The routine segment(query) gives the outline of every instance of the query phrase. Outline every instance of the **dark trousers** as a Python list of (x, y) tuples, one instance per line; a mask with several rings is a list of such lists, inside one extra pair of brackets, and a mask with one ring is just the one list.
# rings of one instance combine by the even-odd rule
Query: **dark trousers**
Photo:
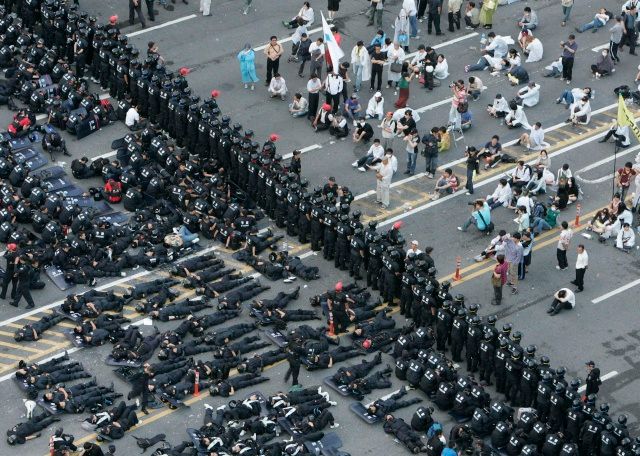
[(305, 63), (311, 59), (306, 58), (302, 58), (301, 61), (300, 66), (298, 71), (298, 75), (302, 76), (304, 72)]
[(502, 296), (502, 286), (498, 287), (493, 287), (494, 295), (494, 300), (496, 305), (500, 305), (501, 304)]
[(139, 0), (137, 5), (134, 4), (133, 0), (129, 0), (129, 21), (130, 25), (133, 25), (135, 16), (137, 14), (143, 28), (146, 27), (146, 23), (141, 7), (140, 0)]
[(19, 285), (14, 302), (14, 305), (17, 307), (22, 297), (23, 297), (27, 303), (27, 308), (31, 308), (35, 306), (33, 299), (30, 292), (29, 286)]
[(584, 286), (584, 277), (586, 270), (585, 268), (579, 268), (581, 269), (576, 269), (575, 284), (576, 285), (578, 290), (582, 291)]
[(468, 16), (465, 16), (464, 19), (466, 26), (474, 28), (474, 29), (479, 27), (479, 24), (473, 24), (471, 20)]
[(279, 58), (275, 60), (267, 59), (266, 74), (266, 83), (269, 84), (272, 78), (275, 73), (278, 73), (279, 67), (279, 63), (280, 59)]
[(620, 43), (615, 43), (611, 41), (610, 40), (610, 45), (609, 47), (612, 58), (615, 62), (619, 62), (620, 60), (618, 56), (618, 51)]
[(154, 0), (145, 0), (147, 8), (148, 16), (150, 21), (155, 21), (154, 6)]
[(319, 98), (319, 93), (309, 93), (308, 96), (309, 105), (308, 106), (308, 117), (312, 119), (315, 118), (316, 114), (318, 110)]
[(467, 178), (465, 186), (465, 187), (471, 195), (472, 194), (474, 193), (473, 180), (473, 174), (475, 170), (472, 167), (471, 169), (467, 169), (467, 174), (466, 178)]
[(461, 26), (461, 15), (460, 11), (456, 11), (458, 12), (449, 12), (448, 15), (448, 29), (450, 32), (454, 32), (454, 26), (455, 24), (455, 28), (459, 30)]
[(426, 8), (428, 5), (428, 0), (420, 0), (416, 3), (418, 3), (417, 8), (417, 17), (419, 18), (423, 18), (425, 14)]
[(441, 34), (440, 23), (440, 19), (441, 19), (439, 14), (433, 14), (429, 13), (428, 18), (427, 27), (427, 31), (430, 35), (432, 30), (432, 24), (434, 28), (435, 26), (435, 30), (437, 34)]
[(562, 62), (563, 68), (562, 73), (562, 77), (567, 80), (570, 81), (572, 80), (572, 73), (574, 61), (574, 58), (572, 58), (562, 57)]
[(623, 35), (623, 38), (620, 44), (620, 49), (622, 49), (624, 45), (630, 46), (629, 47), (629, 53), (634, 55), (635, 51), (637, 37), (637, 33), (634, 31), (629, 31)]
[(9, 284), (10, 282), (12, 285), (11, 293), (10, 295), (11, 299), (15, 299), (16, 293), (16, 288), (18, 280), (14, 275), (13, 271), (6, 271), (3, 279), (2, 286), (2, 290), (0, 293), (0, 298), (5, 300)]
[(332, 113), (337, 113), (340, 107), (340, 93), (336, 94), (329, 94), (327, 91), (325, 98), (326, 103), (332, 105)]
[(382, 90), (381, 89), (382, 82), (383, 66), (381, 65), (375, 64), (371, 66), (371, 81), (370, 85), (371, 89), (374, 89), (376, 78), (377, 76), (377, 85), (375, 88), (378, 91)]
[(568, 266), (567, 255), (566, 250), (557, 249), (557, 253), (558, 267), (559, 265), (561, 269), (566, 269)]

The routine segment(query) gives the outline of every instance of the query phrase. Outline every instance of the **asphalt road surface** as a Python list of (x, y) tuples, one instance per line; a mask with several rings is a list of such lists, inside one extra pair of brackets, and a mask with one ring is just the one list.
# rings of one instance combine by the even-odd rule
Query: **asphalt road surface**
[[(549, 355), (554, 366), (565, 365), (570, 376), (585, 377), (584, 362), (593, 358), (605, 376), (600, 398), (610, 403), (612, 412), (629, 414), (632, 435), (638, 435), (637, 422), (640, 417), (638, 372), (640, 367), (638, 316), (638, 252), (626, 255), (607, 245), (582, 237), (584, 222), (611, 199), (611, 176), (614, 166), (633, 159), (640, 149), (634, 137), (631, 148), (614, 157), (612, 145), (597, 143), (616, 116), (615, 87), (624, 84), (633, 85), (638, 60), (624, 52), (613, 76), (595, 80), (588, 69), (598, 55), (593, 49), (608, 42), (608, 31), (580, 34), (572, 87), (592, 86), (597, 92), (591, 106), (597, 112), (587, 127), (572, 127), (564, 122), (568, 111), (553, 102), (567, 86), (562, 81), (541, 77), (544, 67), (559, 57), (560, 43), (578, 25), (592, 20), (596, 8), (603, 6), (616, 13), (621, 7), (615, 2), (575, 4), (568, 27), (560, 27), (560, 3), (542, 0), (499, 7), (494, 20), (496, 34), (517, 36), (516, 22), (526, 4), (537, 10), (541, 24), (534, 32), (544, 43), (544, 61), (525, 65), (534, 81), (542, 85), (540, 104), (526, 110), (530, 122), (541, 121), (546, 130), (553, 171), (568, 162), (583, 188), (581, 219), (568, 257), (571, 267), (575, 262), (575, 245), (584, 242), (591, 258), (584, 292), (578, 295), (576, 309), (551, 319), (545, 312), (555, 291), (573, 279), (573, 269), (558, 272), (554, 267), (558, 229), (543, 233), (535, 242), (532, 265), (518, 295), (507, 295), (498, 311), (499, 325), (510, 322), (524, 334), (523, 343), (537, 345), (538, 353)], [(295, 148), (303, 149), (303, 173), (314, 187), (332, 175), (358, 195), (353, 207), (362, 210), (366, 219), (378, 220), (383, 231), (395, 221), (402, 220), (405, 239), (419, 239), (421, 246), (433, 245), (439, 278), (452, 278), (460, 256), (462, 280), (454, 282), (454, 292), (464, 294), (468, 303), (480, 303), (482, 316), (497, 312), (491, 305), (490, 262), (477, 263), (472, 259), (488, 244), (488, 238), (471, 230), (464, 234), (455, 229), (469, 216), (468, 203), (472, 198), (461, 191), (440, 200), (431, 200), (434, 182), (420, 174), (408, 179), (403, 176), (405, 153), (396, 143), (399, 168), (393, 183), (390, 210), (382, 212), (375, 202), (373, 173), (359, 173), (350, 164), (367, 150), (348, 139), (336, 141), (326, 133), (314, 133), (305, 120), (289, 117), (286, 102), (270, 100), (261, 82), (254, 91), (244, 90), (235, 56), (246, 42), (259, 49), (273, 33), (283, 39), (290, 34), (280, 22), (296, 14), (300, 3), (292, 0), (255, 0), (249, 15), (241, 15), (241, 1), (213, 2), (211, 17), (201, 17), (195, 0), (186, 5), (178, 3), (172, 13), (159, 8), (158, 18), (145, 29), (127, 24), (127, 2), (101, 2), (90, 0), (80, 5), (104, 21), (115, 12), (134, 43), (143, 51), (148, 41), (155, 41), (172, 68), (190, 67), (189, 82), (195, 93), (205, 97), (213, 88), (221, 91), (218, 101), (223, 111), (263, 140), (271, 133), (279, 134), (278, 151), (285, 156)], [(7, 429), (24, 418), (23, 396), (11, 378), (19, 359), (38, 361), (58, 354), (71, 347), (60, 331), (71, 325), (63, 322), (35, 343), (16, 343), (11, 336), (16, 329), (46, 313), (65, 296), (48, 280), (45, 290), (33, 292), (38, 307), (30, 312), (4, 305), (0, 319), (0, 397), (4, 397), (0, 428)], [(473, 74), (482, 78), (487, 88), (478, 101), (470, 103), (475, 125), (440, 158), (441, 169), (449, 166), (464, 178), (463, 150), (466, 145), (479, 146), (498, 133), (508, 152), (532, 161), (538, 153), (530, 153), (513, 144), (521, 132), (506, 129), (483, 111), (498, 91), (511, 100), (517, 91), (505, 79), (482, 72)], [(224, 402), (205, 393), (187, 400), (189, 407), (172, 410), (165, 408), (154, 410), (117, 444), (119, 454), (134, 454), (139, 451), (130, 435), (146, 437), (163, 432), (173, 444), (186, 439), (185, 428), (200, 426), (206, 403), (216, 406)], [(336, 430), (344, 442), (344, 449), (356, 455), (389, 453), (402, 454), (405, 450), (377, 426), (366, 425), (348, 410), (349, 398), (331, 409), (341, 426)], [(464, 29), (442, 36), (426, 35), (426, 22), (420, 25), (422, 38), (411, 42), (412, 53), (420, 42), (434, 46), (448, 58), (451, 80), (468, 77), (462, 68), (478, 59), (480, 35)], [(306, 262), (320, 267), (321, 279), (310, 283), (271, 283), (265, 298), (301, 285), (301, 295), (291, 308), (309, 308), (308, 299), (349, 278), (295, 240), (286, 239), (291, 253), (303, 256)], [(420, 111), (419, 131), (446, 124), (449, 109), (447, 80), (430, 93), (412, 85), (409, 106)], [(348, 56), (356, 40), (370, 41), (375, 32), (363, 14), (367, 1), (343, 1), (336, 23), (343, 38), (342, 48)], [(111, 156), (111, 141), (126, 134), (124, 126), (116, 123), (80, 141), (67, 136), (67, 145), (73, 156)], [(126, 395), (128, 388), (103, 362), (110, 346), (74, 351), (71, 356), (95, 374), (100, 384), (115, 383), (116, 390)], [(134, 271), (114, 282), (102, 278), (97, 287), (122, 293), (137, 282), (163, 276), (164, 271)], [(491, 194), (499, 178), (513, 166), (502, 165), (478, 175), (475, 198)], [(46, 436), (12, 449), (0, 440), (0, 454), (44, 455), (48, 451)], [(279, 364), (263, 372), (271, 380), (259, 386), (264, 395), (288, 388), (283, 381), (286, 364)], [(280, 69), (291, 93), (305, 90), (306, 79), (297, 78), (295, 65), (283, 58)], [(81, 442), (95, 438), (79, 427), (80, 416), (64, 416), (61, 424)], [(515, 231), (513, 212), (501, 208), (492, 213), (496, 227)], [(384, 30), (390, 35), (392, 20), (400, 9), (401, 0), (389, 0), (385, 3)], [(319, 385), (327, 371), (311, 372), (302, 371), (300, 380), (304, 386)], [(570, 205), (558, 218), (574, 224), (576, 205)], [(317, 14), (312, 37), (318, 35), (319, 9), (325, 7), (324, 2), (312, 2)], [(384, 91), (385, 110), (392, 110), (393, 88)], [(258, 50), (256, 62), (259, 76), (264, 78), (264, 59)], [(219, 257), (234, 265), (229, 252), (216, 246)], [(124, 315), (137, 321), (143, 318), (127, 305)], [(394, 388), (366, 397), (365, 403), (402, 385), (394, 378)], [(435, 412), (448, 434), (449, 416)], [(10, 112), (0, 110), (0, 125), (7, 125)], [(415, 406), (398, 412), (401, 417), (410, 418)], [(360, 94), (365, 106), (370, 95), (365, 88)], [(423, 171), (424, 158), (418, 157), (418, 171)], [(148, 335), (153, 327), (142, 324), (142, 331)], [(392, 363), (391, 357), (383, 355), (384, 363)], [(158, 324), (161, 331), (173, 324)], [(249, 321), (246, 309), (241, 320)]]

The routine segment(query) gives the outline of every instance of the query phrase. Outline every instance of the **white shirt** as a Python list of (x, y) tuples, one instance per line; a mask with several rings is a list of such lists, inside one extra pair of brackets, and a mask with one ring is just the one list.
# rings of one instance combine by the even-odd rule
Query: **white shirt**
[(535, 38), (527, 45), (526, 50), (528, 51), (528, 55), (525, 63), (531, 63), (536, 62), (542, 60), (543, 56), (543, 43), (537, 38)]
[(367, 55), (368, 57), (368, 52), (365, 46), (357, 47), (359, 46), (354, 46), (351, 53), (351, 61), (352, 65), (364, 65), (368, 63)]
[(325, 81), (325, 85), (326, 89), (329, 94), (334, 95), (341, 93), (343, 89), (343, 78), (340, 76), (332, 73), (327, 76)]
[(532, 87), (526, 86), (518, 91), (517, 95), (522, 99), (523, 105), (530, 107), (537, 105), (539, 101), (540, 89), (540, 84), (536, 84)]
[(501, 36), (497, 36), (486, 46), (485, 50), (489, 51), (490, 50), (494, 50), (494, 57), (498, 58), (502, 58), (507, 54), (508, 50), (508, 46), (505, 40)]
[(320, 91), (322, 87), (322, 84), (319, 78), (315, 78), (317, 79), (310, 79), (307, 83), (307, 91), (311, 93), (316, 93)]
[(379, 126), (382, 130), (382, 137), (385, 139), (390, 139), (394, 137), (395, 133), (396, 121), (392, 119), (388, 120), (387, 118), (384, 118), (382, 122)]
[(294, 32), (294, 33), (291, 38), (293, 44), (299, 44), (301, 40), (303, 32), (304, 33), (308, 33), (307, 26), (305, 25), (301, 25), (299, 26), (298, 26)]
[(572, 230), (568, 228), (569, 229), (563, 229), (560, 234), (559, 239), (557, 246), (557, 249), (566, 251), (570, 243), (573, 234)]
[(407, 252), (406, 257), (406, 258), (410, 258), (410, 257), (419, 255), (423, 252), (419, 249), (414, 250), (410, 248)]
[(511, 198), (512, 192), (509, 184), (505, 185), (504, 187), (499, 184), (495, 190), (494, 190), (493, 194), (487, 197), (490, 198), (494, 201), (498, 201), (504, 205), (502, 206), (507, 206)]
[(525, 207), (527, 214), (529, 214), (530, 216), (532, 205), (533, 207), (533, 202), (529, 196), (528, 195), (526, 196), (521, 196), (517, 199), (516, 206), (516, 207), (520, 207), (521, 206)]
[(315, 16), (313, 8), (309, 7), (310, 8), (303, 8), (305, 7), (301, 8), (298, 14), (299, 18), (300, 17), (309, 23), (315, 22), (314, 21)]
[(627, 230), (621, 229), (618, 233), (616, 241), (616, 248), (632, 248), (635, 244), (635, 234), (632, 228), (630, 228)]
[(530, 148), (535, 149), (544, 146), (544, 138), (545, 134), (544, 130), (541, 126), (540, 128), (532, 128), (530, 135), (530, 143), (531, 141)]
[(286, 94), (287, 90), (286, 83), (284, 79), (285, 78), (279, 77), (281, 78), (272, 78), (268, 89), (271, 92), (277, 94)]
[(570, 303), (572, 308), (575, 308), (575, 296), (574, 292), (567, 288), (562, 288), (559, 292), (564, 290), (566, 294), (564, 299), (561, 300), (561, 302), (568, 302)]
[(396, 173), (397, 171), (398, 165), (398, 161), (394, 154), (390, 158), (391, 168), (392, 166), (393, 173)]
[(531, 175), (530, 170), (526, 165), (521, 168), (517, 165), (512, 174), (513, 177), (523, 181), (527, 182), (531, 179)]
[(325, 56), (325, 47), (324, 43), (322, 43), (318, 44), (316, 40), (310, 45), (309, 50), (309, 52), (313, 58), (314, 56), (314, 52), (318, 50), (319, 50), (321, 55)]
[(384, 100), (384, 96), (380, 98), (382, 99), (378, 102), (374, 96), (369, 100), (367, 108), (366, 114), (372, 117), (381, 116), (381, 118), (384, 114), (383, 109)]
[(130, 107), (126, 114), (125, 124), (129, 127), (133, 126), (138, 122), (140, 121), (140, 117), (139, 114), (134, 107)]
[(385, 153), (385, 149), (382, 145), (378, 144), (376, 146), (375, 142), (369, 149), (367, 153), (367, 155), (368, 155), (372, 156), (374, 160), (377, 159), (382, 159)]
[(376, 166), (376, 171), (383, 176), (381, 180), (383, 184), (390, 185), (392, 178), (393, 174), (393, 170), (391, 162), (389, 161), (386, 166), (384, 163), (381, 163)]
[(585, 249), (582, 253), (578, 253), (576, 260), (576, 269), (585, 269), (588, 265), (588, 254), (586, 250)]
[(427, 54), (426, 50), (421, 50), (414, 56), (415, 57), (411, 60), (410, 65), (413, 66), (420, 64), (421, 62)]
[(409, 16), (417, 15), (417, 11), (416, 2), (415, 0), (404, 0), (402, 6), (402, 8), (406, 11), (408, 17)]

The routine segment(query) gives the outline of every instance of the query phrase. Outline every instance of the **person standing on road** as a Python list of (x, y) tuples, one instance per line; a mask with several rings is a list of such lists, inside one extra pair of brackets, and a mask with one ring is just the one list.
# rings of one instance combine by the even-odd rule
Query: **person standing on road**
[(396, 130), (397, 122), (393, 118), (393, 112), (389, 110), (386, 115), (379, 127), (382, 131), (382, 144), (385, 150), (389, 149), (389, 148), (393, 149), (393, 145), (396, 134)]
[(377, 42), (374, 46), (374, 50), (370, 57), (371, 65), (371, 73), (370, 92), (374, 92), (374, 86), (376, 83), (376, 77), (377, 79), (377, 85), (375, 90), (380, 93), (381, 89), (382, 83), (383, 66), (387, 59), (386, 52), (381, 52), (381, 47)]
[(492, 24), (493, 16), (497, 10), (498, 4), (498, 0), (487, 0), (482, 3), (482, 5), (479, 16), (479, 21), (480, 25), (482, 25), (484, 29), (492, 29)]
[(568, 222), (564, 221), (561, 224), (562, 230), (559, 236), (557, 247), (557, 255), (558, 265), (556, 265), (556, 269), (561, 270), (565, 270), (568, 268), (567, 251), (569, 247), (571, 239), (573, 235), (573, 231), (569, 227)]
[(615, 62), (620, 62), (618, 55), (618, 50), (621, 44), (624, 32), (624, 27), (622, 18), (619, 14), (615, 18), (615, 24), (609, 29), (610, 33), (610, 42), (609, 44), (610, 54), (612, 58)]
[[(155, 22), (154, 4), (154, 0), (145, 0), (145, 1), (147, 8), (148, 17), (151, 22)], [(208, 1), (210, 5), (210, 0), (208, 0)]]
[(570, 34), (567, 41), (561, 41), (560, 43), (562, 50), (562, 75), (561, 80), (566, 80), (566, 84), (569, 85), (572, 79), (572, 73), (575, 57), (578, 47), (578, 45), (575, 40), (575, 35)]
[(370, 58), (363, 41), (358, 41), (352, 50), (351, 55), (351, 66), (355, 77), (354, 88), (354, 92), (360, 92), (362, 81), (367, 81), (370, 77)]
[(454, 33), (455, 29), (460, 30), (461, 26), (461, 14), (462, 0), (449, 0), (448, 5), (448, 30)]
[(509, 265), (505, 260), (505, 256), (502, 254), (497, 254), (496, 259), (497, 263), (493, 270), (491, 280), (492, 285), (494, 293), (494, 297), (492, 300), (492, 305), (500, 305), (502, 300), (502, 290), (504, 285), (507, 281), (507, 273)]
[(406, 142), (407, 162), (407, 168), (404, 174), (407, 175), (415, 175), (416, 162), (418, 150), (418, 146), (420, 142), (420, 137), (417, 130), (414, 129), (402, 139)]
[(30, 264), (28, 257), (18, 257), (18, 260), (16, 273), (18, 277), (18, 281), (16, 295), (15, 299), (10, 302), (11, 305), (17, 308), (22, 297), (24, 297), (27, 304), (26, 308), (29, 309), (36, 307), (30, 292), (32, 282), (37, 270)]
[(588, 267), (588, 255), (583, 244), (579, 244), (577, 248), (576, 269), (576, 273), (575, 280), (570, 282), (577, 286), (575, 292), (582, 292), (584, 288), (584, 277), (586, 270)]
[(419, 31), (417, 27), (418, 22), (417, 17), (417, 13), (416, 0), (403, 0), (402, 7), (406, 13), (409, 18), (410, 28), (410, 38), (419, 39), (418, 33)]
[(279, 69), (280, 58), (283, 53), (283, 49), (278, 41), (276, 36), (271, 36), (270, 41), (266, 48), (264, 49), (264, 53), (267, 58), (265, 86), (269, 86), (272, 78), (275, 73), (278, 73)]
[(300, 356), (297, 352), (296, 347), (288, 347), (286, 351), (287, 353), (287, 359), (289, 366), (284, 378), (287, 383), (290, 376), (292, 379), (292, 386), (299, 385), (298, 378), (300, 370), (301, 363)]
[(382, 28), (382, 18), (384, 9), (384, 5), (383, 0), (371, 0), (370, 6), (368, 14), (369, 19), (368, 26), (373, 26), (375, 21), (377, 28)]
[(393, 169), (390, 160), (389, 155), (385, 155), (382, 160), (382, 162), (375, 167), (376, 171), (376, 203), (381, 204), (384, 209), (388, 209), (389, 205), (389, 196), (390, 186), (393, 174)]
[(146, 23), (141, 7), (140, 0), (129, 0), (129, 24), (134, 25), (135, 14), (137, 14), (143, 29), (146, 28)]
[(316, 74), (312, 74), (307, 83), (308, 101), (309, 102), (308, 113), (307, 117), (311, 120), (315, 119), (318, 109), (320, 92), (322, 88), (322, 83)]
[(10, 282), (13, 285), (10, 294), (11, 300), (15, 299), (17, 288), (17, 277), (15, 273), (15, 268), (17, 256), (17, 244), (13, 243), (7, 244), (7, 249), (3, 255), (6, 261), (6, 265), (2, 285), (2, 290), (0, 294), (0, 299), (6, 299), (7, 290)]
[(623, 42), (620, 43), (619, 50), (622, 51), (625, 44), (629, 46), (629, 55), (636, 55), (635, 52), (636, 43), (638, 35), (636, 31), (635, 26), (637, 18), (637, 10), (635, 5), (631, 4), (632, 5), (628, 6), (623, 17), (623, 25), (624, 33)]
[(335, 18), (336, 14), (339, 10), (340, 0), (328, 0), (328, 7), (327, 5), (328, 15), (327, 22), (333, 22)]
[(255, 62), (255, 53), (250, 44), (246, 43), (243, 49), (236, 55), (240, 65), (241, 76), (244, 87), (246, 89), (250, 87), (251, 91), (255, 89), (255, 83), (259, 81), (256, 73)]
[(429, 0), (429, 6), (427, 26), (427, 33), (431, 35), (432, 29), (432, 24), (435, 30), (437, 36), (444, 35), (441, 31), (440, 24), (441, 15), (443, 3), (442, 0)]
[(574, 0), (561, 0), (563, 19), (561, 23), (561, 26), (566, 26), (566, 24), (569, 20)]
[(586, 384), (585, 398), (592, 394), (597, 394), (599, 391), (599, 387), (602, 383), (600, 376), (600, 369), (595, 366), (595, 362), (590, 360), (586, 364), (586, 368), (587, 374), (585, 382)]
[(521, 242), (521, 235), (519, 231), (510, 236), (508, 235), (504, 237), (505, 254), (506, 260), (508, 263), (508, 280), (510, 280), (506, 283), (512, 287), (512, 294), (518, 294), (518, 268), (520, 264), (523, 261), (524, 249)]

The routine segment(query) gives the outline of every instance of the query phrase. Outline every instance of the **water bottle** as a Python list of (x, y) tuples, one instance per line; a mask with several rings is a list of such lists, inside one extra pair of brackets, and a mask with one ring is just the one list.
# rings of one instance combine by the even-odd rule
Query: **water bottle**
[(486, 36), (484, 32), (481, 34), (480, 43), (482, 45), (484, 45), (486, 42)]

